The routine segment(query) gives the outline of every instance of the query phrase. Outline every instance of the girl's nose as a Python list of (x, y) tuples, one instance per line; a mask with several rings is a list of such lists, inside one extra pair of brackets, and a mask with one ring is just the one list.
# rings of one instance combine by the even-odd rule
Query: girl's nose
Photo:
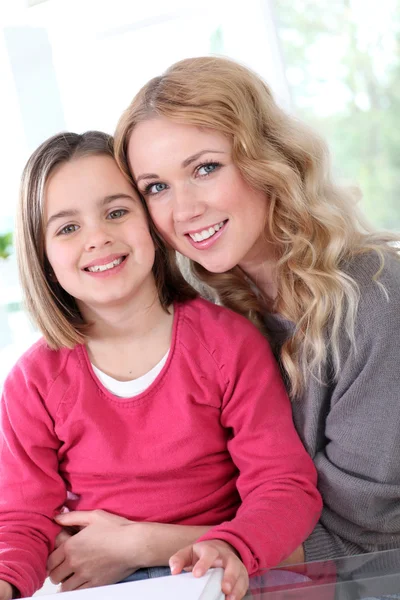
[(85, 250), (90, 251), (111, 245), (114, 241), (110, 233), (106, 227), (94, 227), (88, 232), (85, 245)]

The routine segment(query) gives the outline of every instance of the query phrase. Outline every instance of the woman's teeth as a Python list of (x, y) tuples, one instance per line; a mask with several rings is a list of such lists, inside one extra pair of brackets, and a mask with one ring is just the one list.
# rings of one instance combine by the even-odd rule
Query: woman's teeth
[(189, 234), (192, 240), (196, 242), (200, 242), (205, 240), (211, 237), (218, 231), (220, 230), (225, 223), (225, 221), (223, 221), (213, 226), (196, 233), (192, 234)]
[(91, 272), (99, 272), (111, 269), (121, 264), (125, 257), (121, 256), (121, 257), (107, 264), (103, 265), (96, 265), (85, 269)]

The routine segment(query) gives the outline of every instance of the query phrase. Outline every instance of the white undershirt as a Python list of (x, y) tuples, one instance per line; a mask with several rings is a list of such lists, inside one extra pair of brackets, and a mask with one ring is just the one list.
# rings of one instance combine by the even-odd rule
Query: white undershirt
[(119, 381), (107, 375), (92, 364), (93, 371), (98, 378), (105, 387), (116, 396), (124, 398), (131, 398), (145, 391), (153, 382), (161, 371), (168, 357), (169, 349), (167, 352), (157, 365), (156, 365), (147, 373), (133, 380), (127, 381)]

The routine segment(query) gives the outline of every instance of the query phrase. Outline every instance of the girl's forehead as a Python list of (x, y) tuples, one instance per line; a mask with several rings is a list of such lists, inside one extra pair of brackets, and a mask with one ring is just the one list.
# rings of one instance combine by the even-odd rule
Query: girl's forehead
[(90, 155), (88, 156), (78, 157), (57, 166), (48, 179), (45, 187), (44, 202), (45, 213), (61, 208), (70, 207), (82, 208), (91, 201), (97, 201), (102, 198), (123, 195), (139, 200), (137, 193), (120, 170), (112, 156), (103, 155)]

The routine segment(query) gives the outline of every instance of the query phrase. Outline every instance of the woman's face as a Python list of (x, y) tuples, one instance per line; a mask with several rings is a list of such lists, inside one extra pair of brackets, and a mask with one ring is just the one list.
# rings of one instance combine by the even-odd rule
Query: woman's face
[(259, 262), (265, 256), (266, 244), (263, 233), (267, 216), (267, 198), (263, 192), (255, 190), (249, 186), (232, 160), (232, 148), (230, 140), (222, 134), (211, 129), (177, 123), (162, 117), (155, 117), (139, 124), (135, 127), (129, 141), (128, 152), (132, 173), (139, 189), (144, 196), (155, 225), (165, 240), (182, 254), (199, 263), (209, 271), (217, 273), (224, 272), (237, 265), (249, 265), (252, 261)]

